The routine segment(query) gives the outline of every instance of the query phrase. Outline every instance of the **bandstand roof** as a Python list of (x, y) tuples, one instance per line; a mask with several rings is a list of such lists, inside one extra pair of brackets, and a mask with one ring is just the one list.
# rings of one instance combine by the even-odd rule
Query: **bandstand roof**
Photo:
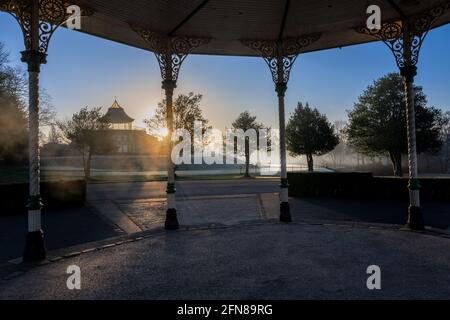
[[(357, 33), (354, 29), (365, 25), (367, 17), (366, 10), (369, 5), (375, 4), (381, 6), (383, 22), (400, 20), (404, 16), (414, 15), (445, 2), (441, 0), (263, 0), (137, 0), (130, 1), (116, 0), (71, 0), (71, 3), (87, 7), (93, 10), (95, 14), (82, 18), (82, 32), (140, 48), (150, 50), (150, 46), (129, 26), (135, 25), (163, 35), (171, 35), (212, 38), (209, 43), (195, 49), (193, 53), (224, 55), (257, 55), (252, 50), (241, 43), (240, 39), (265, 40), (277, 40), (283, 38), (291, 38), (314, 33), (321, 33), (320, 39), (303, 50), (306, 52), (374, 41), (373, 37)], [(448, 10), (434, 22), (433, 28), (450, 22), (450, 10)]]

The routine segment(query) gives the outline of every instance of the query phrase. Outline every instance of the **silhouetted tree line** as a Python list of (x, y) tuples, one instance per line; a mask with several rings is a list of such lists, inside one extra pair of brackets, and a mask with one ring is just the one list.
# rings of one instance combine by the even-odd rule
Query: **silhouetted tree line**
[(23, 163), (27, 158), (27, 118), (24, 104), (22, 98), (23, 80), (20, 71), (8, 66), (8, 55), (4, 50), (3, 44), (0, 43), (0, 158), (8, 164)]
[[(8, 62), (8, 53), (6, 52), (2, 43), (0, 43), (0, 160), (7, 164), (26, 164), (28, 157), (28, 138), (27, 115), (27, 82), (24, 72), (19, 68), (11, 67)], [(51, 99), (43, 89), (40, 93), (40, 120), (42, 126), (48, 125), (54, 121), (55, 113), (51, 103)]]

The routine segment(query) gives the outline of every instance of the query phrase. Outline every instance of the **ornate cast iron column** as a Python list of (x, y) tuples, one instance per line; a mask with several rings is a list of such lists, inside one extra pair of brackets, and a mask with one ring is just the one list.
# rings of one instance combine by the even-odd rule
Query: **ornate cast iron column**
[(420, 185), (418, 178), (415, 114), (415, 103), (414, 78), (417, 73), (417, 65), (421, 46), (434, 21), (447, 10), (450, 9), (450, 2), (411, 17), (406, 17), (401, 21), (384, 23), (380, 29), (357, 28), (357, 32), (369, 35), (381, 40), (387, 45), (394, 55), (396, 62), (404, 81), (407, 123), (408, 156), (409, 178), (408, 186), (410, 202), (407, 225), (410, 229), (420, 230), (424, 230), (424, 225), (419, 193)]
[(166, 188), (167, 198), (167, 207), (165, 225), (165, 229), (170, 230), (175, 230), (179, 228), (179, 224), (177, 216), (175, 196), (176, 190), (175, 182), (174, 165), (171, 158), (171, 153), (173, 145), (172, 139), (173, 127), (173, 94), (177, 81), (180, 68), (187, 55), (194, 49), (210, 41), (206, 38), (194, 38), (178, 36), (169, 37), (157, 34), (151, 31), (134, 26), (131, 27), (150, 45), (150, 49), (154, 52), (161, 70), (162, 82), (162, 87), (165, 91), (166, 101), (166, 119), (168, 135), (168, 156), (167, 161), (168, 171), (167, 190)]
[(26, 63), (28, 67), (29, 83), (29, 129), (29, 198), (27, 206), (28, 210), (28, 233), (26, 237), (26, 243), (23, 255), (24, 262), (44, 260), (46, 256), (46, 252), (43, 232), (41, 226), (41, 210), (43, 205), (41, 200), (40, 191), (40, 166), (39, 143), (39, 81), (40, 65), (46, 63), (47, 51), (52, 34), (69, 17), (65, 3), (59, 0), (9, 0), (0, 2), (0, 10), (10, 13), (18, 22), (23, 32), (25, 47), (25, 51), (22, 52), (22, 61)]
[(287, 89), (287, 85), (292, 67), (301, 50), (321, 38), (319, 34), (305, 36), (300, 38), (288, 39), (277, 41), (241, 40), (244, 44), (260, 54), (266, 62), (271, 72), (278, 98), (279, 114), (280, 148), (280, 159), (281, 169), (280, 176), (281, 180), (280, 189), (280, 222), (290, 222), (292, 221), (288, 199), (288, 185), (286, 161), (286, 148), (285, 125), (285, 94)]

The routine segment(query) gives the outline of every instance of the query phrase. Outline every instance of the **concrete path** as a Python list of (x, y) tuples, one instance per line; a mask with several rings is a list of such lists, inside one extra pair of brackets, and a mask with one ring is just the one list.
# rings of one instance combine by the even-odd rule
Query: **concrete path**
[[(279, 188), (279, 179), (252, 179), (248, 180), (244, 179), (234, 180), (212, 180), (190, 181), (176, 181), (177, 192), (176, 196), (179, 198), (194, 196), (229, 195), (233, 194), (258, 193), (264, 193), (277, 192)], [(144, 199), (153, 198), (162, 198), (166, 196), (166, 182), (146, 182), (124, 183), (98, 184), (92, 184), (88, 186), (88, 201), (109, 199), (114, 200)]]
[[(242, 194), (244, 195), (220, 196), (209, 196), (182, 198), (177, 203), (177, 210), (179, 223), (183, 226), (192, 226), (216, 224), (219, 225), (232, 225), (246, 221), (252, 221), (260, 219), (267, 219), (264, 215), (264, 210), (261, 205), (260, 195), (254, 194)], [(116, 201), (116, 203), (121, 212), (125, 213), (140, 229), (145, 230), (164, 226), (165, 217), (166, 199), (154, 199), (151, 200)]]
[[(225, 224), (231, 224), (242, 221), (261, 218), (264, 212), (258, 194), (278, 191), (278, 179), (267, 179), (229, 180), (181, 181), (177, 182), (178, 218), (181, 225), (194, 225), (214, 223)], [(125, 232), (130, 233), (162, 226), (164, 224), (166, 203), (165, 182), (146, 182), (138, 183), (93, 184), (88, 187), (88, 204), (97, 213)]]
[(110, 200), (100, 200), (96, 201), (91, 201), (88, 206), (98, 215), (107, 220), (112, 224), (116, 226), (126, 233), (132, 233), (142, 231), (142, 229), (137, 225), (125, 214), (120, 209), (117, 205)]
[[(450, 239), (442, 236), (387, 229), (359, 228), (341, 225), (281, 224), (274, 222), (265, 222), (218, 228), (203, 228), (143, 235), (132, 242), (121, 242), (79, 255), (67, 258), (22, 272), (15, 272), (0, 280), (0, 299), (313, 299), (395, 299), (450, 299)], [(81, 269), (81, 290), (68, 290), (66, 286), (67, 275), (66, 270), (69, 265), (78, 265)], [(378, 265), (381, 269), (381, 290), (368, 290), (366, 284), (368, 276), (365, 271), (369, 265)]]
[[(408, 203), (404, 201), (357, 199), (333, 198), (305, 198), (303, 199), (291, 199), (291, 205), (296, 218), (302, 220), (358, 221), (356, 222), (402, 224), (406, 223)], [(252, 194), (265, 194), (264, 207), (269, 208), (269, 212), (278, 211), (277, 193), (279, 189), (279, 183), (278, 179), (265, 178), (267, 179), (233, 180), (178, 181), (176, 198), (180, 201), (194, 197), (205, 197)], [(165, 182), (144, 182), (142, 183), (122, 183), (90, 185), (88, 189), (88, 201), (109, 200), (119, 203), (135, 200), (148, 200), (165, 198)], [(437, 228), (446, 229), (450, 228), (450, 203), (437, 203), (422, 202), (425, 224)]]
[[(278, 193), (267, 193), (251, 194), (246, 194), (179, 197), (177, 203), (178, 218), (181, 225), (185, 226), (202, 225), (211, 223), (229, 225), (245, 221), (253, 220), (278, 219), (279, 215), (279, 198)], [(294, 221), (301, 222), (331, 222), (374, 223), (400, 225), (404, 225), (407, 219), (407, 209), (408, 204), (400, 201), (386, 201), (324, 198), (315, 198), (295, 199), (290, 199), (291, 211)], [(91, 201), (91, 205), (106, 218), (110, 219), (111, 223), (129, 233), (164, 226), (166, 203), (165, 198), (156, 198), (154, 199), (108, 200)], [(427, 226), (446, 230), (450, 224), (450, 212), (447, 204), (431, 203), (433, 204), (424, 204), (424, 219)]]

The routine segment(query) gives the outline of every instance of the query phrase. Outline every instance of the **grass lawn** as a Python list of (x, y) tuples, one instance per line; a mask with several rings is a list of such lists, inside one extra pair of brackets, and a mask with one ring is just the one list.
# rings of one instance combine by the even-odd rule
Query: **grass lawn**
[[(91, 178), (90, 183), (96, 184), (105, 183), (111, 183), (134, 182), (139, 182), (162, 181), (166, 181), (166, 176), (158, 176), (136, 175), (125, 176), (111, 175), (97, 175)], [(250, 179), (255, 179), (274, 178), (265, 176), (263, 177), (254, 177), (246, 178), (241, 175), (231, 174), (222, 174), (218, 175), (187, 175), (185, 176), (181, 175), (177, 175), (176, 181), (183, 181), (206, 180), (227, 180)]]
[[(160, 181), (166, 181), (166, 175), (148, 175), (144, 174), (122, 175), (110, 173), (95, 172), (91, 178), (90, 183), (96, 184), (103, 183), (141, 182)], [(21, 166), (0, 166), (0, 184), (23, 183), (28, 182), (28, 168)], [(177, 175), (177, 181), (191, 180), (226, 180), (249, 179), (261, 179), (274, 178), (271, 176), (255, 176), (248, 178), (246, 178), (238, 174), (210, 174), (186, 175), (181, 174)], [(45, 170), (41, 170), (41, 177), (42, 181), (69, 180), (73, 180), (84, 179), (84, 173), (80, 170)]]

